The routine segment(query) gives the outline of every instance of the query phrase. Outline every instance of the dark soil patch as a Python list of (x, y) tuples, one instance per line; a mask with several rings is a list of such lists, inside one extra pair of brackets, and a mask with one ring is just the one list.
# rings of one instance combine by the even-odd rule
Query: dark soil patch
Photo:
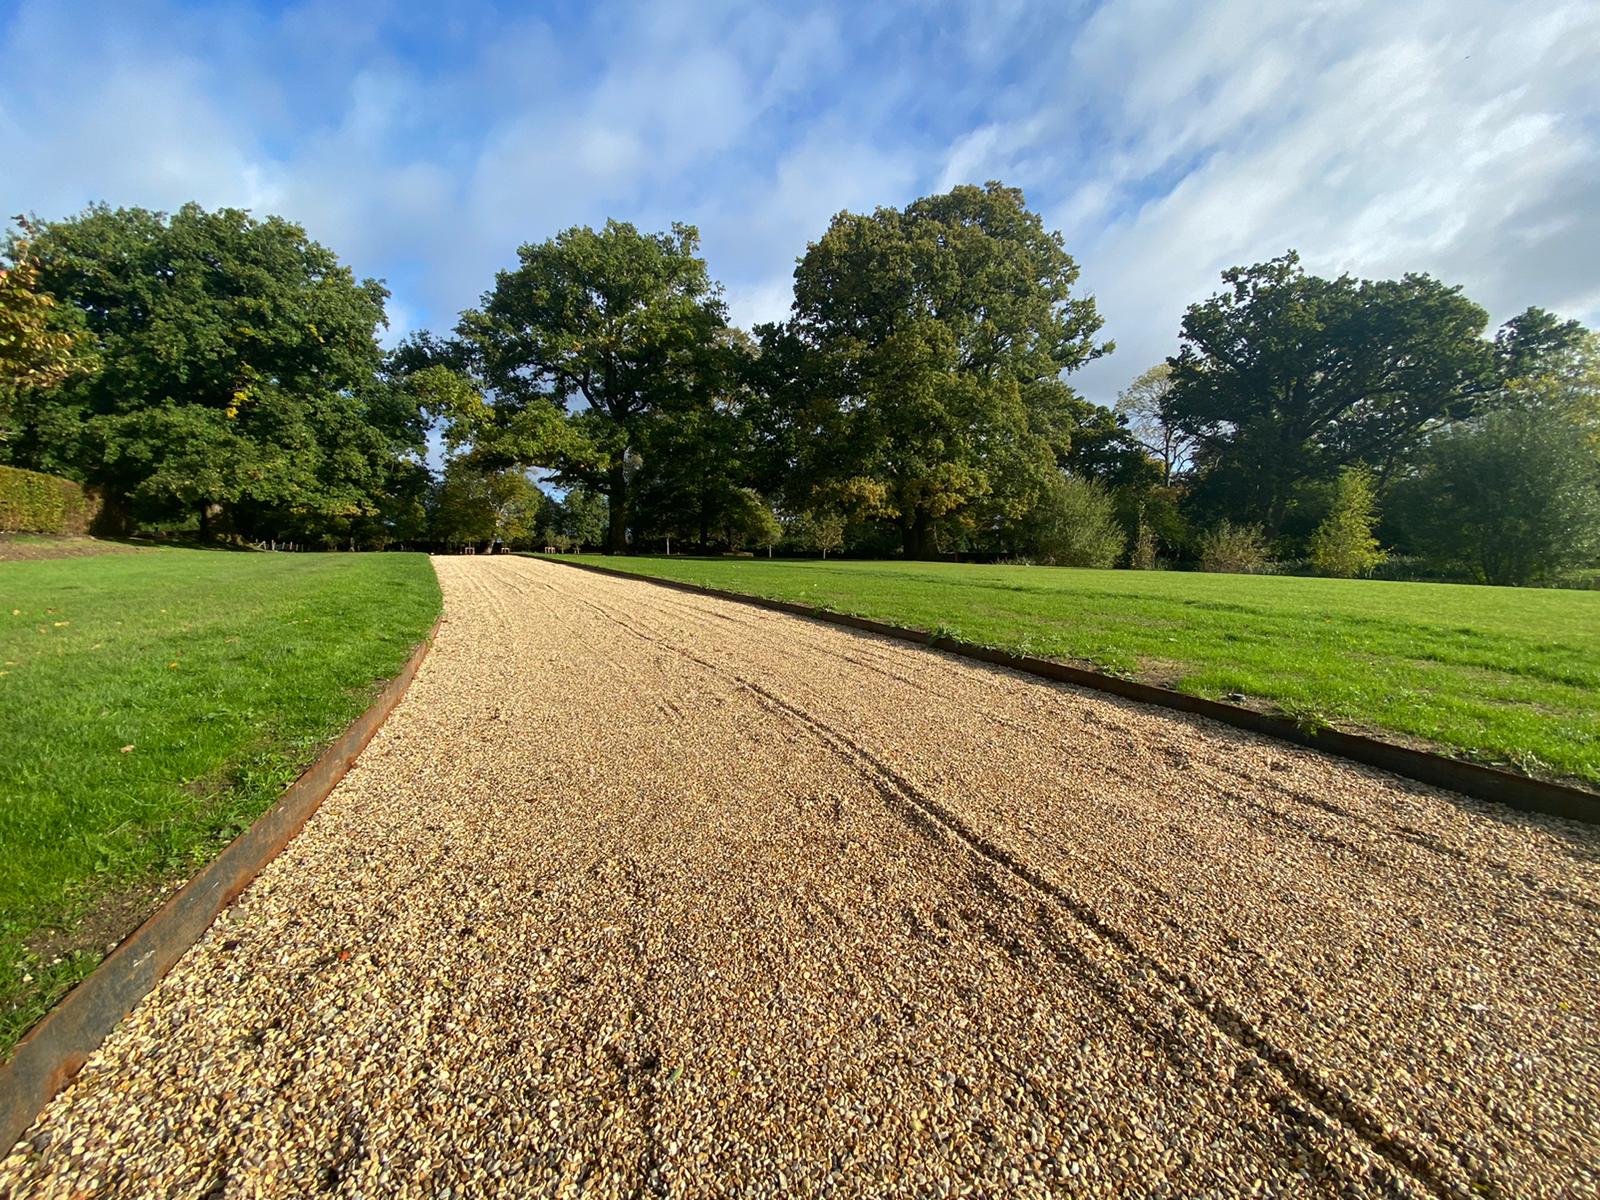
[(74, 535), (52, 535), (17, 533), (0, 533), (0, 562), (86, 557), (107, 554), (139, 553), (151, 548), (127, 543)]

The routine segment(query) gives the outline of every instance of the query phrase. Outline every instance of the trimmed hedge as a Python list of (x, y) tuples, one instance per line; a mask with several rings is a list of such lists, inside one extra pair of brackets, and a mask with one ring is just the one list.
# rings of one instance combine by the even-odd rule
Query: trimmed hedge
[(85, 492), (81, 485), (63, 478), (18, 468), (0, 466), (0, 531), (58, 534), (85, 534), (99, 512), (100, 499)]

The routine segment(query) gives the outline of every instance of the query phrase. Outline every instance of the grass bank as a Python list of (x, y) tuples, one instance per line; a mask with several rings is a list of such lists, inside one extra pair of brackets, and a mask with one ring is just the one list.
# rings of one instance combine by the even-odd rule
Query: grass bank
[(1600, 593), (1442, 584), (930, 563), (584, 556), (579, 561), (831, 609), (1021, 652), (1072, 661), (1213, 698), (1242, 693), (1248, 702), (1308, 720), (1425, 743), (1477, 761), (1510, 765), (1530, 773), (1600, 785)]
[(271, 555), (164, 549), (129, 555), (0, 563), (0, 826), (0, 1054), (154, 907), (165, 890), (193, 873), (264, 809), (369, 702), (378, 685), (397, 672), (438, 614), (441, 598), (431, 567), (423, 555)]

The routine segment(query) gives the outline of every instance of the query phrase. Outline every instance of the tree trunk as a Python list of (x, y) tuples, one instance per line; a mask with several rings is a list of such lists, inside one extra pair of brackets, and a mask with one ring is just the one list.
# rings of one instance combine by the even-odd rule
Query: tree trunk
[(627, 483), (624, 464), (620, 461), (610, 469), (608, 483), (608, 525), (607, 554), (627, 554)]
[(932, 549), (932, 521), (927, 511), (919, 510), (908, 516), (903, 516), (900, 521), (902, 533), (904, 554), (907, 559), (925, 559), (931, 557)]

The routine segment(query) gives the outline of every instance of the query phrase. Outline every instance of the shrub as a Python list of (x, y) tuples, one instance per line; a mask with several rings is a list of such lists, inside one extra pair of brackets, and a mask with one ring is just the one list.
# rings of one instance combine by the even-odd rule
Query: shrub
[(59, 477), (13, 467), (0, 466), (0, 531), (60, 534), (81, 534), (86, 532), (98, 513), (98, 501), (76, 483)]
[(1023, 552), (1043, 565), (1104, 568), (1113, 566), (1123, 553), (1126, 539), (1115, 517), (1113, 501), (1104, 488), (1095, 481), (1061, 474), (1052, 478), (1046, 485), (1039, 501), (1023, 522)]
[(1600, 465), (1576, 426), (1559, 412), (1531, 408), (1496, 411), (1435, 437), (1416, 476), (1399, 488), (1395, 506), (1412, 541), (1441, 566), (1458, 565), (1483, 583), (1524, 586), (1594, 566), (1600, 553)]
[(1200, 569), (1207, 572), (1256, 574), (1266, 572), (1271, 564), (1263, 531), (1258, 525), (1235, 525), (1225, 520), (1201, 539)]
[(1363, 468), (1347, 468), (1339, 477), (1332, 509), (1309, 539), (1309, 557), (1318, 574), (1331, 577), (1350, 578), (1367, 576), (1387, 558), (1372, 530), (1377, 520), (1372, 475)]

